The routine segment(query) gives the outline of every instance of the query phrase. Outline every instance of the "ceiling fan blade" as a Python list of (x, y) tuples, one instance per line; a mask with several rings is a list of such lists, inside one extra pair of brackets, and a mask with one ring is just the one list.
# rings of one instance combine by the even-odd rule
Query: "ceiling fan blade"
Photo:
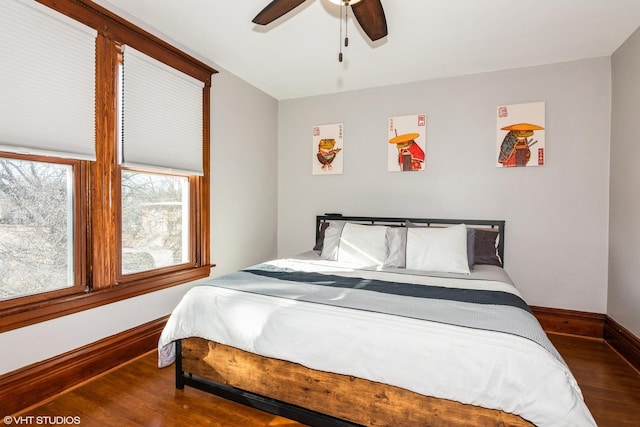
[(354, 16), (364, 31), (371, 40), (374, 41), (384, 37), (388, 34), (386, 19), (384, 11), (380, 0), (363, 0), (351, 6)]
[(300, 5), (307, 0), (272, 0), (252, 21), (253, 23), (261, 25), (266, 25), (279, 18)]

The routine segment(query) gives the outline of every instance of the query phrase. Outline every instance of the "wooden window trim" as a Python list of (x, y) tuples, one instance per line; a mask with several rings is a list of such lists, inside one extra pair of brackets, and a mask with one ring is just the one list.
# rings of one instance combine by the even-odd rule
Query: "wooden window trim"
[(194, 58), (148, 32), (138, 27), (99, 5), (89, 0), (35, 0), (84, 24), (95, 29), (106, 38), (117, 41), (122, 44), (126, 44), (187, 74), (205, 83), (205, 87), (211, 85), (211, 75), (218, 73), (215, 69)]
[[(94, 162), (79, 161), (75, 166), (76, 185), (86, 197), (76, 197), (76, 235), (80, 234), (85, 238), (75, 239), (77, 268), (76, 279), (83, 286), (75, 285), (72, 292), (46, 293), (33, 298), (17, 299), (4, 306), (0, 313), (0, 333), (10, 330), (93, 308), (207, 277), (210, 272), (210, 117), (210, 97), (211, 77), (216, 70), (89, 0), (35, 0), (97, 30), (96, 51), (96, 156), (98, 160)], [(118, 59), (117, 54), (120, 44), (126, 44), (203, 82), (203, 158), (204, 176), (190, 177), (190, 207), (192, 215), (191, 239), (191, 263), (124, 277), (119, 276), (118, 254), (120, 202), (119, 203), (121, 166), (117, 162), (116, 131), (117, 108), (116, 104)]]
[(174, 286), (208, 276), (211, 266), (205, 266), (184, 271), (177, 272), (169, 277), (153, 278), (138, 282), (80, 294), (76, 294), (22, 305), (3, 310), (0, 320), (0, 333), (93, 308)]

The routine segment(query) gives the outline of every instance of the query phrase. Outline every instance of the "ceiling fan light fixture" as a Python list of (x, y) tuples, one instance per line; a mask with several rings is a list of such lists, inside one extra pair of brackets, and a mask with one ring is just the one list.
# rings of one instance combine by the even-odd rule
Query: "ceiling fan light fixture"
[[(374, 42), (388, 35), (386, 19), (384, 11), (380, 0), (328, 0), (333, 4), (341, 6), (341, 21), (343, 11), (346, 15), (349, 8), (344, 6), (352, 6), (353, 16), (369, 39)], [(280, 18), (294, 9), (302, 5), (307, 0), (272, 0), (253, 18), (252, 22), (259, 25), (267, 25)]]

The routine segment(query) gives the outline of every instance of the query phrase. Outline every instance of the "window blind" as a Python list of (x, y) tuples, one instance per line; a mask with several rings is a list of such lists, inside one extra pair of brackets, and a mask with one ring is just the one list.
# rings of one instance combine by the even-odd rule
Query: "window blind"
[(25, 154), (36, 154), (90, 160), (95, 160), (95, 45), (96, 31), (34, 1), (14, 0), (1, 0), (0, 5), (0, 101), (0, 150)]
[(122, 73), (121, 151), (121, 165), (155, 171), (165, 171), (193, 175), (203, 175), (203, 91), (204, 83), (134, 49), (124, 45)]

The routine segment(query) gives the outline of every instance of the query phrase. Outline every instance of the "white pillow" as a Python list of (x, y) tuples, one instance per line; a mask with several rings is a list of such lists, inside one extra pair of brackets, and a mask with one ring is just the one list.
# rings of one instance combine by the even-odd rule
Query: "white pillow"
[(323, 246), (320, 257), (323, 259), (333, 260), (333, 261), (337, 260), (338, 250), (340, 238), (345, 222), (343, 221), (330, 221), (329, 225), (325, 231), (324, 237)]
[(340, 238), (337, 261), (347, 263), (356, 264), (362, 266), (375, 266), (383, 264), (386, 256), (386, 232), (388, 227), (384, 226), (373, 226), (349, 223), (345, 223)]
[(406, 268), (410, 269), (428, 271), (470, 274), (467, 256), (467, 230), (464, 224), (443, 228), (431, 228), (427, 227), (407, 228)]

